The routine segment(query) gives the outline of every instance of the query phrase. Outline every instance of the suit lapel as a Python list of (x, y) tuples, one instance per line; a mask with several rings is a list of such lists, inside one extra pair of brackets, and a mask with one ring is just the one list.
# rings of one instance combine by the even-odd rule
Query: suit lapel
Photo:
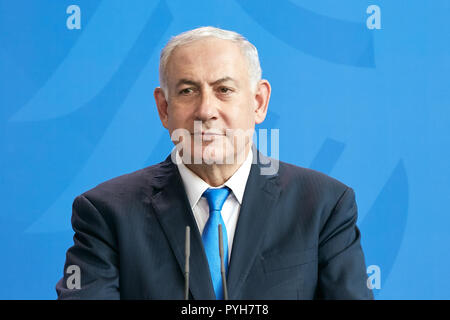
[[(273, 212), (280, 193), (280, 188), (278, 184), (278, 175), (261, 175), (261, 165), (257, 160), (253, 162), (247, 182), (233, 242), (228, 277), (227, 281), (229, 294), (229, 299), (239, 299), (240, 288), (249, 273), (259, 249), (269, 219)], [(262, 163), (266, 163), (270, 160), (255, 149), (253, 151), (254, 157), (258, 155)]]
[(190, 280), (189, 278), (190, 291), (195, 299), (215, 299), (215, 295), (210, 276), (208, 264), (200, 234), (186, 195), (181, 178), (175, 164), (171, 161), (170, 155), (162, 165), (160, 174), (156, 175), (154, 179), (157, 188), (162, 189), (151, 198), (151, 202), (156, 213), (157, 218), (168, 240), (180, 267), (180, 270), (184, 277), (185, 254), (184, 255), (185, 239), (185, 227), (190, 226), (191, 232)]

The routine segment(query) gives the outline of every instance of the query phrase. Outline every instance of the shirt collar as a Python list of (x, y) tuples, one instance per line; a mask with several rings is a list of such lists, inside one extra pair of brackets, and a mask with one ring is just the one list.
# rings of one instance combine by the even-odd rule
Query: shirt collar
[[(192, 171), (183, 163), (178, 151), (175, 147), (172, 152), (176, 152), (176, 164), (180, 173), (187, 195), (191, 208), (193, 209), (205, 191), (209, 188), (214, 188), (207, 183)], [(230, 188), (240, 205), (241, 205), (248, 177), (250, 172), (253, 156), (252, 148), (250, 148), (246, 159), (232, 176), (222, 185), (216, 188), (220, 188), (226, 186)]]

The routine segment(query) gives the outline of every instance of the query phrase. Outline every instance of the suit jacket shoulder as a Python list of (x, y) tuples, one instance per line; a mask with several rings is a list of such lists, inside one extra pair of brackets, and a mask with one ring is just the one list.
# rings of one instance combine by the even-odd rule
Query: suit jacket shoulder
[(328, 192), (332, 194), (336, 193), (340, 194), (348, 188), (348, 186), (342, 182), (328, 175), (318, 171), (284, 162), (280, 161), (279, 175), (282, 186), (287, 186), (292, 183), (301, 188), (307, 188), (310, 193), (319, 193)]
[[(86, 198), (101, 209), (106, 209), (112, 203), (116, 206), (121, 204), (128, 207), (130, 204), (144, 201), (150, 198), (164, 186), (164, 181), (171, 178), (175, 173), (173, 170), (176, 166), (171, 165), (169, 156), (165, 161), (125, 174), (118, 176), (103, 182), (81, 194), (81, 196)], [(130, 210), (121, 211), (116, 209), (114, 212), (126, 212)]]

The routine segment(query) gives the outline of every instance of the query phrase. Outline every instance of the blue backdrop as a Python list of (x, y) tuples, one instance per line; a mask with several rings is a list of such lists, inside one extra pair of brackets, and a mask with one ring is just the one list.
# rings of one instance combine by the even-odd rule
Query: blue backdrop
[(380, 288), (374, 290), (377, 299), (450, 299), (450, 232), (449, 202), (450, 198), (450, 1), (362, 0), (353, 1), (317, 0), (240, 1), (104, 0), (0, 0), (0, 191), (2, 203), (0, 211), (0, 299), (56, 299), (55, 284), (62, 276), (66, 250), (72, 245), (71, 206), (75, 196), (105, 180), (164, 160), (172, 146), (168, 134), (161, 126), (153, 98), (153, 90), (158, 84), (159, 51), (171, 36), (196, 27), (210, 25), (238, 31), (258, 47), (264, 77), (271, 82), (273, 90), (268, 117), (259, 128), (280, 128), (280, 159), (327, 173), (355, 189), (359, 211), (359, 220), (367, 265), (380, 267)]

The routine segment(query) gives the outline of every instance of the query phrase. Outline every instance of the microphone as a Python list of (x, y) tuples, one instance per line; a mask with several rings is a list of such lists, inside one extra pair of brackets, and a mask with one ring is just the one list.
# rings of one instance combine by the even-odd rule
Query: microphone
[(224, 258), (223, 238), (222, 231), (222, 225), (220, 224), (218, 225), (219, 239), (219, 251), (221, 267), (221, 273), (223, 288), (224, 300), (228, 300), (228, 295), (227, 288), (225, 271)]
[(185, 293), (184, 291), (185, 300), (189, 300), (189, 268), (190, 248), (190, 227), (186, 225), (185, 240), (185, 270), (184, 275), (185, 273)]

